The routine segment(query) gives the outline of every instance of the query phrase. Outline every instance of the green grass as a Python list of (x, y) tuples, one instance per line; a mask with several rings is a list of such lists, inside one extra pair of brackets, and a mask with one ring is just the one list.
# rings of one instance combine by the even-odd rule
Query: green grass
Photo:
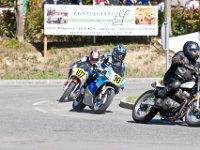
[(132, 97), (128, 97), (126, 100), (126, 101), (131, 103), (135, 103), (138, 97), (136, 96), (130, 96)]
[(6, 48), (16, 48), (16, 49), (20, 47), (20, 42), (19, 41), (15, 39), (11, 39), (11, 40), (6, 41), (4, 45)]

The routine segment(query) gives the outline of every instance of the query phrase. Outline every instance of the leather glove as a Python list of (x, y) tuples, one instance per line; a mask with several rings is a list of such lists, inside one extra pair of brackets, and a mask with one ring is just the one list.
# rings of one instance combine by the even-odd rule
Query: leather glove
[(185, 64), (184, 60), (180, 60), (179, 63), (180, 65), (184, 65)]

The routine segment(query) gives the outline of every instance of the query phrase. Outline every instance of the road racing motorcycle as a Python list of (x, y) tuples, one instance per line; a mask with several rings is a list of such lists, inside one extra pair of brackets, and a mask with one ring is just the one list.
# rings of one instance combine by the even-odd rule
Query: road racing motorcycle
[(161, 117), (170, 121), (183, 120), (183, 118), (185, 118), (185, 122), (190, 126), (200, 126), (200, 104), (199, 106), (200, 100), (199, 101), (200, 95), (200, 77), (199, 79), (200, 72), (198, 67), (197, 69), (186, 65), (185, 67), (194, 71), (195, 72), (194, 79), (188, 82), (182, 83), (179, 89), (179, 90), (172, 95), (169, 96), (165, 99), (163, 99), (163, 103), (162, 107), (158, 107), (155, 103), (155, 99), (158, 92), (163, 92), (168, 88), (161, 82), (163, 81), (157, 81), (153, 83), (151, 85), (154, 89), (146, 91), (140, 96), (139, 97), (135, 103), (132, 112), (132, 117), (135, 122), (140, 123), (145, 123), (149, 122), (159, 111), (159, 113)]
[(58, 101), (59, 102), (65, 102), (72, 99), (78, 95), (79, 91), (83, 85), (84, 85), (86, 81), (89, 76), (90, 73), (89, 72), (86, 68), (87, 68), (86, 63), (82, 62), (78, 62), (80, 63), (75, 63), (72, 67), (69, 73), (69, 77), (67, 81), (64, 84), (64, 89), (63, 89), (64, 91), (62, 95)]
[(72, 106), (75, 111), (81, 111), (87, 106), (92, 109), (94, 113), (99, 113), (97, 114), (104, 113), (106, 110), (110, 105), (115, 95), (119, 93), (119, 90), (124, 88), (124, 78), (119, 75), (120, 74), (115, 73), (115, 72), (109, 63), (104, 63), (107, 64), (105, 68), (103, 68), (101, 67), (96, 69), (97, 71), (95, 79), (91, 82), (90, 82), (86, 88), (82, 88), (81, 91), (81, 93), (78, 98), (73, 100), (73, 102)]

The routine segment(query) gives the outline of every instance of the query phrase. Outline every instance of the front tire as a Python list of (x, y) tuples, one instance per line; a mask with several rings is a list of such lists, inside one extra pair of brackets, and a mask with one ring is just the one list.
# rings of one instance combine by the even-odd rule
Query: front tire
[(185, 116), (185, 120), (188, 125), (191, 126), (195, 126), (193, 127), (198, 126), (200, 126), (200, 114), (199, 110), (196, 109), (196, 101), (195, 101), (191, 102), (191, 103), (187, 108)]
[(73, 110), (80, 112), (81, 111), (86, 107), (86, 106), (87, 105), (83, 104), (82, 100), (83, 102), (83, 97), (81, 94), (78, 98), (73, 101), (72, 106)]
[[(95, 106), (93, 109), (94, 113), (99, 114), (101, 114), (105, 112), (106, 110), (110, 105), (115, 95), (115, 93), (114, 89), (108, 89), (103, 96), (103, 98), (106, 98), (105, 103), (101, 104), (98, 109), (95, 109)], [(101, 101), (105, 101), (103, 100), (101, 99)]]
[(155, 100), (154, 90), (150, 90), (148, 91), (147, 91), (140, 96), (137, 100), (133, 108), (132, 112), (132, 116), (133, 120), (137, 123), (146, 123), (150, 121), (157, 113), (158, 111), (154, 106), (154, 98)]
[(68, 97), (69, 97), (69, 96), (75, 87), (77, 85), (73, 82), (72, 81), (66, 90), (65, 90), (63, 94), (58, 101), (61, 102), (66, 102), (65, 98)]

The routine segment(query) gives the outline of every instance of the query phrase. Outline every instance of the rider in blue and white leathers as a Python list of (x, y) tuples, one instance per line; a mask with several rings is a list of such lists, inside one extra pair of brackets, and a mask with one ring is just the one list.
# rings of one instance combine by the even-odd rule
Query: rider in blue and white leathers
[(98, 69), (100, 67), (104, 68), (105, 66), (106, 68), (105, 63), (107, 61), (108, 61), (112, 67), (115, 72), (116, 73), (120, 75), (123, 79), (123, 85), (125, 82), (125, 66), (124, 61), (126, 54), (126, 49), (125, 47), (121, 45), (118, 45), (114, 47), (113, 52), (104, 54), (98, 62), (97, 64), (98, 66), (97, 65)]

